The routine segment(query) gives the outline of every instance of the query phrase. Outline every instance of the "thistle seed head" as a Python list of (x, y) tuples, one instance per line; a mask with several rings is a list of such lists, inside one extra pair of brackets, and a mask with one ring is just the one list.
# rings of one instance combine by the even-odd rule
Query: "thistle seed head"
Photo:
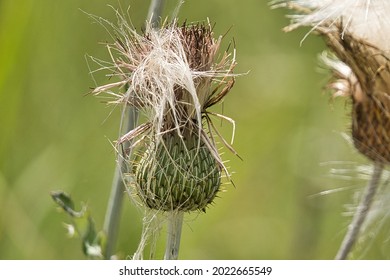
[[(210, 24), (179, 25), (176, 21), (157, 30), (148, 25), (144, 34), (138, 34), (119, 14), (120, 23), (115, 29), (117, 34), (115, 43), (108, 46), (112, 61), (108, 68), (113, 71), (112, 76), (117, 76), (120, 80), (96, 88), (93, 92), (99, 94), (104, 92), (114, 96), (114, 103), (134, 106), (146, 116), (146, 122), (121, 137), (118, 142), (133, 141), (133, 147), (138, 146), (137, 157), (132, 160), (137, 195), (146, 206), (152, 209), (164, 211), (182, 211), (205, 210), (206, 206), (212, 202), (218, 191), (221, 183), (221, 173), (225, 172), (229, 176), (216, 147), (216, 136), (232, 151), (229, 144), (219, 134), (212, 122), (208, 108), (222, 101), (234, 84), (235, 51), (232, 55), (226, 52), (219, 56), (217, 54), (219, 50), (222, 37), (215, 38)], [(125, 87), (126, 91), (122, 93), (112, 92), (115, 87)], [(213, 114), (225, 120), (233, 121), (225, 116)]]
[(298, 26), (307, 25), (312, 26), (314, 31), (322, 36), (332, 53), (331, 58), (324, 56), (323, 60), (333, 73), (333, 77), (328, 87), (334, 91), (336, 96), (347, 96), (351, 98), (352, 104), (352, 133), (354, 144), (358, 151), (375, 162), (390, 163), (390, 84), (389, 41), (384, 39), (384, 35), (390, 34), (390, 27), (386, 22), (390, 22), (390, 18), (384, 14), (390, 12), (390, 2), (379, 0), (316, 1), (282, 1), (288, 3), (289, 7), (300, 10), (302, 14), (293, 18), (293, 24), (287, 30), (293, 29)]
[(349, 96), (352, 101), (352, 133), (354, 144), (358, 151), (375, 162), (390, 163), (390, 67), (389, 60), (384, 52), (372, 45), (362, 40), (356, 39), (349, 34), (345, 34), (343, 39), (331, 32), (327, 32), (323, 34), (330, 49), (337, 55), (338, 59), (332, 61), (328, 60), (327, 64), (333, 73), (333, 81), (331, 81), (329, 87), (335, 90), (337, 95)]
[[(107, 46), (113, 60), (109, 68), (114, 72), (111, 76), (118, 76), (120, 81), (100, 86), (94, 89), (93, 94), (107, 93), (115, 97), (112, 102), (134, 106), (146, 115), (159, 142), (164, 133), (176, 129), (179, 135), (182, 128), (196, 125), (200, 129), (203, 116), (207, 108), (221, 101), (234, 84), (234, 76), (232, 72), (235, 65), (235, 56), (225, 52), (217, 61), (217, 53), (220, 47), (222, 37), (214, 39), (212, 28), (210, 24), (183, 25), (179, 26), (176, 21), (157, 30), (148, 26), (144, 34), (139, 34), (127, 24), (125, 20), (121, 20), (121, 25), (117, 28), (118, 38), (114, 44)], [(127, 86), (127, 90), (123, 93), (113, 93), (110, 89)]]

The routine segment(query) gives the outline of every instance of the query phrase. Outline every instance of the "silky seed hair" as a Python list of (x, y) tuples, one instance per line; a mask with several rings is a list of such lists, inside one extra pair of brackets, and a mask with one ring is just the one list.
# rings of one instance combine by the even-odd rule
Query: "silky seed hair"
[(289, 26), (285, 27), (285, 31), (290, 31), (302, 26), (308, 26), (312, 27), (311, 32), (319, 28), (330, 27), (334, 24), (342, 24), (341, 37), (346, 33), (350, 33), (357, 39), (362, 39), (367, 41), (376, 46), (384, 51), (390, 51), (390, 43), (387, 38), (390, 33), (390, 19), (387, 14), (390, 10), (390, 2), (386, 0), (345, 0), (341, 1), (335, 0), (277, 0), (270, 3), (273, 8), (284, 7), (297, 11), (297, 13), (289, 16), (292, 22)]
[[(113, 61), (103, 64), (104, 68), (112, 71), (111, 75), (116, 80), (95, 88), (92, 92), (97, 95), (105, 93), (114, 98), (110, 103), (133, 106), (143, 113), (146, 121), (120, 138), (118, 144), (132, 140), (132, 147), (137, 148), (136, 157), (130, 160), (133, 166), (132, 170), (136, 193), (145, 207), (160, 211), (185, 211), (204, 210), (213, 200), (219, 190), (222, 174), (230, 176), (221, 158), (217, 148), (217, 141), (221, 142), (230, 150), (235, 153), (230, 143), (221, 136), (212, 121), (212, 116), (230, 122), (233, 126), (234, 137), (234, 121), (226, 116), (208, 111), (209, 107), (221, 102), (234, 84), (235, 49), (232, 53), (225, 52), (218, 56), (222, 37), (214, 38), (213, 29), (210, 23), (180, 24), (176, 21), (165, 25), (160, 29), (153, 29), (148, 23), (144, 32), (140, 34), (118, 13), (119, 24), (115, 26), (111, 24), (115, 31), (115, 43), (106, 45)], [(114, 91), (118, 87), (123, 91)]]

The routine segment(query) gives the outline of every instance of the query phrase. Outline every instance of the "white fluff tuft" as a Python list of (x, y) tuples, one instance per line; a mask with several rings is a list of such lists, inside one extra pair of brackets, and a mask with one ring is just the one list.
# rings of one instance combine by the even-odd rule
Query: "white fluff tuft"
[[(137, 98), (143, 102), (148, 102), (145, 107), (152, 109), (151, 115), (155, 130), (159, 134), (164, 132), (163, 127), (164, 117), (170, 109), (174, 118), (175, 126), (178, 130), (183, 125), (182, 121), (176, 116), (181, 113), (176, 110), (181, 107), (176, 106), (175, 93), (176, 86), (186, 90), (182, 92), (188, 94), (186, 99), (188, 103), (193, 105), (194, 114), (199, 123), (201, 123), (201, 106), (198, 98), (194, 80), (199, 76), (206, 75), (206, 73), (197, 73), (192, 70), (188, 64), (183, 46), (181, 37), (176, 28), (171, 27), (159, 30), (151, 30), (148, 42), (142, 37), (137, 34), (137, 39), (143, 43), (143, 47), (150, 49), (141, 60), (134, 71), (131, 75), (131, 79), (130, 86), (124, 97), (127, 102), (131, 102), (132, 94)], [(139, 46), (136, 44), (128, 47), (135, 49)]]
[[(111, 103), (131, 105), (144, 112), (148, 120), (148, 124), (139, 129), (152, 129), (156, 141), (160, 141), (163, 134), (174, 129), (181, 135), (181, 128), (186, 127), (191, 122), (197, 125), (201, 136), (202, 116), (206, 108), (220, 101), (224, 94), (219, 95), (225, 87), (228, 92), (234, 81), (232, 71), (235, 65), (235, 57), (226, 53), (220, 58), (219, 62), (215, 62), (216, 54), (220, 46), (221, 37), (210, 42), (209, 54), (199, 66), (201, 69), (193, 68), (188, 58), (188, 47), (183, 39), (182, 28), (175, 22), (160, 29), (154, 29), (147, 23), (145, 34), (138, 34), (134, 28), (117, 12), (118, 26), (98, 18), (94, 18), (104, 25), (108, 25), (116, 32), (111, 36), (116, 39), (114, 44), (107, 45), (112, 62), (105, 62), (92, 58), (96, 62), (101, 65), (101, 69), (112, 71), (111, 77), (119, 77), (120, 81), (115, 81), (95, 88), (93, 94), (97, 95), (103, 93), (111, 95), (115, 100)], [(140, 134), (135, 130), (124, 137), (119, 142), (129, 140)], [(126, 87), (126, 91), (122, 93), (113, 92), (112, 89)], [(167, 123), (171, 124), (167, 128)]]
[(301, 11), (298, 15), (291, 16), (293, 23), (290, 27), (291, 30), (299, 26), (313, 26), (314, 28), (326, 26), (330, 26), (336, 23), (343, 25), (343, 33), (348, 32), (360, 39), (365, 40), (386, 52), (390, 52), (390, 40), (388, 39), (390, 34), (390, 1), (386, 0), (296, 0), (292, 1), (278, 1), (278, 6), (282, 5)]

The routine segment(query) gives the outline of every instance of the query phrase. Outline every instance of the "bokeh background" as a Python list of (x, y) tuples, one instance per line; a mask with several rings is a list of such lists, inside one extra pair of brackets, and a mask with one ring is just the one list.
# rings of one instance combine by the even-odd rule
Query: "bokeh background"
[[(248, 73), (239, 78), (222, 106), (213, 109), (235, 119), (237, 127), (234, 146), (242, 158), (243, 162), (225, 150), (224, 158), (229, 160), (235, 186), (226, 185), (225, 190), (205, 214), (186, 215), (180, 252), (180, 259), (333, 259), (350, 219), (344, 215), (346, 205), (355, 201), (354, 194), (364, 186), (365, 182), (356, 170), (368, 162), (356, 153), (344, 135), (349, 129), (349, 105), (341, 98), (333, 101), (324, 90), (329, 74), (319, 66), (317, 56), (325, 48), (322, 40), (312, 35), (300, 44), (308, 29), (302, 29), (286, 34), (280, 30), (289, 23), (285, 10), (270, 10), (266, 0), (201, 0), (193, 1), (187, 0), (180, 11), (179, 18), (191, 22), (209, 20), (216, 23), (215, 35), (227, 34), (225, 43), (234, 40), (237, 50), (237, 62), (236, 73)], [(110, 142), (118, 138), (120, 111), (87, 94), (95, 84), (90, 75), (86, 55), (109, 59), (103, 43), (111, 40), (107, 32), (83, 12), (94, 14), (112, 21), (116, 21), (114, 11), (108, 6), (130, 8), (129, 12), (134, 26), (140, 29), (147, 14), (149, 1), (145, 0), (0, 0), (0, 259), (83, 259), (80, 240), (67, 238), (63, 223), (69, 221), (64, 213), (59, 211), (49, 195), (52, 190), (63, 190), (71, 194), (75, 201), (88, 203), (98, 228), (102, 226), (115, 165), (115, 154)], [(140, 238), (142, 213), (126, 197), (119, 236), (118, 250), (123, 258), (134, 253)], [(353, 258), (388, 258), (390, 250), (386, 250), (386, 232), (382, 231), (373, 238), (361, 241)], [(177, 0), (168, 0), (163, 15), (170, 15)], [(221, 129), (227, 139), (231, 134), (231, 125), (223, 123)], [(163, 240), (158, 247), (157, 258), (162, 256)], [(106, 77), (98, 75), (98, 83), (106, 83)], [(98, 66), (90, 64), (92, 70)]]

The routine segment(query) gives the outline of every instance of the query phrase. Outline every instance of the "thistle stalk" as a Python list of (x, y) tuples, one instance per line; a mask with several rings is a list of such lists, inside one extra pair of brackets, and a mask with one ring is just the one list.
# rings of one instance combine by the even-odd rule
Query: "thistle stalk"
[(349, 254), (357, 240), (363, 224), (370, 210), (371, 205), (374, 197), (378, 189), (380, 182), (381, 175), (384, 167), (383, 163), (375, 162), (374, 165), (373, 173), (359, 204), (356, 210), (352, 220), (349, 226), (348, 225), (348, 230), (345, 236), (337, 254), (335, 258), (337, 260), (343, 260), (347, 258)]
[(147, 18), (148, 20), (154, 28), (157, 28), (159, 24), (160, 19), (162, 12), (164, 6), (165, 0), (152, 0), (150, 5)]
[[(119, 227), (124, 194), (125, 194), (125, 184), (122, 175), (128, 171), (126, 160), (123, 156), (119, 155), (115, 171), (110, 195), (106, 212), (103, 230), (107, 236), (106, 247), (104, 251), (104, 259), (110, 259), (115, 252), (115, 248)], [(153, 27), (158, 26), (165, 0), (152, 0), (149, 9), (147, 19)], [(126, 111), (128, 118), (126, 130), (127, 132), (132, 130), (136, 127), (138, 116), (138, 110), (133, 106), (128, 106)], [(130, 141), (123, 143), (123, 150), (130, 150), (128, 157), (132, 156), (131, 155)]]
[(165, 253), (164, 258), (166, 260), (177, 260), (178, 258), (178, 254), (180, 245), (182, 226), (183, 222), (184, 212), (180, 211), (170, 211), (168, 214), (168, 225), (167, 240)]
[[(115, 252), (115, 248), (119, 227), (124, 194), (125, 194), (125, 184), (123, 180), (123, 174), (127, 172), (127, 168), (126, 159), (123, 158), (123, 156), (119, 155), (118, 160), (115, 171), (110, 195), (107, 208), (103, 229), (107, 236), (107, 240), (106, 247), (104, 253), (104, 258), (109, 260)], [(126, 130), (131, 131), (135, 126), (137, 122), (138, 115), (138, 111), (133, 107), (129, 107), (127, 110), (128, 120)], [(126, 142), (123, 146), (124, 150), (130, 149), (130, 142)], [(130, 152), (129, 156), (132, 154)]]

